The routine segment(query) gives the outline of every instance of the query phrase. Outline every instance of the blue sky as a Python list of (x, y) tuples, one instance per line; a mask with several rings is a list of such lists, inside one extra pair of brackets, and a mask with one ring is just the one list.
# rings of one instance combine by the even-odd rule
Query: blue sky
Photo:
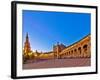
[(23, 10), (23, 46), (24, 44), (27, 31), (29, 35), (29, 39), (31, 46), (31, 47), (33, 51), (38, 50), (39, 52), (42, 51), (42, 52), (51, 51), (53, 47), (53, 45), (57, 43), (58, 42), (63, 44), (67, 46), (73, 44), (73, 43), (78, 41), (87, 35), (90, 34), (91, 30), (90, 28), (91, 24), (91, 15), (88, 13), (79, 13), (63, 12), (56, 12), (40, 11), (35, 11), (27, 10)]

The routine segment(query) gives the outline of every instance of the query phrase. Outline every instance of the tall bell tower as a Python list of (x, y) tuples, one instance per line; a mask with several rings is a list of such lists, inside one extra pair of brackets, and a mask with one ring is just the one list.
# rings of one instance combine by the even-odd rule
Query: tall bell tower
[(27, 32), (26, 36), (26, 40), (24, 44), (24, 54), (27, 55), (28, 55), (28, 54), (31, 50), (29, 39), (28, 34)]

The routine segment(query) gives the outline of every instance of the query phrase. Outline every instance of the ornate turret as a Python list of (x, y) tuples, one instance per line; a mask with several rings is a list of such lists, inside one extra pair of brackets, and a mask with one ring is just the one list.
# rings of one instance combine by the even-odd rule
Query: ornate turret
[(56, 45), (53, 45), (53, 50), (55, 59), (56, 58), (60, 58), (59, 54), (62, 50), (66, 48), (66, 46), (62, 44), (61, 43), (60, 45), (58, 41)]
[(26, 36), (26, 40), (24, 44), (24, 54), (28, 55), (28, 54), (31, 50), (29, 39), (28, 34), (27, 32)]

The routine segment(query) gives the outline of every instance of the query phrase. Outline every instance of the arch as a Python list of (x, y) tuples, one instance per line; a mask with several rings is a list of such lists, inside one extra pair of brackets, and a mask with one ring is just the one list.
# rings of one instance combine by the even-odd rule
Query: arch
[(75, 54), (77, 51), (77, 49), (74, 49)]
[(67, 53), (67, 51), (65, 54), (66, 57)]
[(86, 58), (88, 54), (87, 53), (87, 49), (88, 45), (86, 43), (83, 47), (84, 55)]
[(81, 55), (81, 47), (79, 47), (78, 50)]
[(76, 52), (76, 49), (73, 50)]
[(86, 43), (83, 47), (84, 51), (88, 51), (87, 50), (88, 45)]
[(65, 52), (65, 55), (67, 55), (67, 52)]
[(71, 53), (73, 53), (73, 50), (71, 50)]
[(68, 51), (69, 55), (68, 56), (70, 57), (70, 50), (69, 53)]
[(71, 50), (71, 57), (73, 57), (73, 50)]

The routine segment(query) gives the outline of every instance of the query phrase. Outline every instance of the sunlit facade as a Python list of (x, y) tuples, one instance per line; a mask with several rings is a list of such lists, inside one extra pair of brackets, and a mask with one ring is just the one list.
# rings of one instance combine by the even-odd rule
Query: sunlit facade
[(37, 49), (34, 53), (31, 49), (29, 40), (28, 33), (26, 36), (26, 40), (24, 44), (23, 55), (24, 62), (26, 60), (32, 59), (31, 60), (47, 59), (62, 59), (67, 58), (65, 59), (70, 58), (90, 58), (91, 56), (91, 39), (90, 35), (89, 35), (85, 37), (79, 41), (69, 46), (65, 46), (64, 44), (59, 44), (59, 43), (58, 41), (56, 45), (53, 45), (53, 50), (49, 52), (38, 52)]

